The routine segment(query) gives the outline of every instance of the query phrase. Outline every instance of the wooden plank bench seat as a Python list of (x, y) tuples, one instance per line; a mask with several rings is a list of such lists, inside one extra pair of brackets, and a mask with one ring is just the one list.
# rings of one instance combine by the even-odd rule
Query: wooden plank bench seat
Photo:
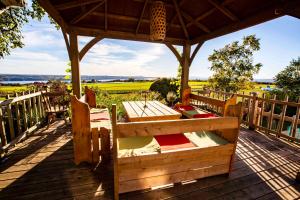
[(108, 161), (110, 157), (110, 142), (111, 122), (109, 112), (107, 108), (96, 108), (96, 96), (94, 92), (86, 87), (85, 94), (79, 99), (75, 96), (71, 95), (72, 121), (72, 127), (74, 150), (74, 160), (76, 165), (82, 162), (86, 162), (96, 164), (98, 163), (101, 156), (101, 161)]
[[(228, 117), (223, 117), (203, 119), (186, 119), (172, 120), (139, 122), (117, 123), (116, 118), (116, 106), (113, 105), (112, 113), (113, 145), (115, 199), (118, 199), (120, 193), (122, 193), (161, 186), (168, 184), (182, 182), (220, 174), (226, 174), (230, 172), (232, 160), (235, 150), (239, 132), (239, 118), (241, 111), (241, 106), (237, 107), (230, 107), (230, 109)], [(158, 136), (170, 136), (177, 133), (182, 133), (195, 146), (164, 151), (162, 149), (156, 138)]]

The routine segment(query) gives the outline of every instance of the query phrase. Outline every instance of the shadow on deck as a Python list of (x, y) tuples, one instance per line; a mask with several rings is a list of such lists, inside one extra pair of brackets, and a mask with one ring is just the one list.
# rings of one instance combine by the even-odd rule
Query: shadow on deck
[[(94, 198), (99, 199), (112, 199), (113, 193), (113, 175), (112, 164), (104, 166), (100, 165), (94, 170), (88, 165), (83, 164), (78, 166), (74, 166), (73, 159), (72, 139), (70, 127), (64, 125), (63, 121), (57, 121), (47, 130), (41, 129), (11, 150), (8, 154), (8, 156), (0, 165), (0, 199), (90, 199)], [(294, 199), (300, 196), (300, 184), (295, 182), (296, 171), (300, 169), (300, 149), (289, 145), (277, 140), (248, 130), (241, 129), (233, 170), (229, 177), (223, 176), (218, 176), (206, 178), (165, 187), (160, 189), (143, 191), (138, 191), (120, 195), (121, 199), (230, 199)]]

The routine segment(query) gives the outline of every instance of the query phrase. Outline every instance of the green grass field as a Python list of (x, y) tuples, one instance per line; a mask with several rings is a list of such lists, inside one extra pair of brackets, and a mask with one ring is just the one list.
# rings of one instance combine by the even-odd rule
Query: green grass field
[[(147, 90), (149, 89), (152, 82), (150, 81), (148, 82), (119, 82), (99, 83), (83, 83), (82, 86), (86, 86), (97, 89), (110, 92), (111, 91), (119, 92), (130, 91), (136, 91)], [(7, 94), (11, 94), (17, 92), (21, 92), (30, 89), (30, 87), (25, 85), (24, 86), (20, 85), (21, 86), (0, 86), (0, 94), (4, 95)], [(204, 86), (208, 84), (207, 82), (203, 81), (204, 82), (190, 81), (189, 84), (192, 88), (193, 90), (202, 89), (203, 87)], [(261, 88), (268, 86), (265, 84), (255, 84), (255, 88), (250, 90), (246, 90), (245, 92), (252, 92), (250, 91), (262, 92)], [(271, 87), (275, 87), (272, 84)]]

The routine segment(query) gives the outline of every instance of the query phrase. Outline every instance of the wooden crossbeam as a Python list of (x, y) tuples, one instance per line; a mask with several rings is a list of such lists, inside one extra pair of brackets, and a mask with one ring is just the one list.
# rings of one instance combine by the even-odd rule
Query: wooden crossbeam
[(276, 15), (274, 11), (283, 4), (275, 3), (268, 8), (266, 8), (261, 10), (249, 17), (239, 21), (233, 22), (223, 27), (204, 35), (195, 38), (191, 40), (191, 44), (194, 44), (199, 42), (208, 40), (219, 36), (233, 32), (239, 30), (255, 25), (261, 23), (266, 22), (266, 21), (280, 17), (284, 15), (284, 13), (277, 14)]
[(85, 12), (82, 12), (72, 20), (71, 21), (70, 23), (73, 24), (75, 24), (87, 16), (101, 6), (105, 3), (105, 0), (103, 0), (95, 6), (93, 7), (89, 10)]
[(209, 0), (209, 4), (210, 3), (225, 15), (231, 19), (233, 21), (237, 21), (239, 20), (237, 16), (236, 16), (228, 9), (224, 6), (225, 5), (220, 4), (214, 0)]
[(136, 29), (136, 31), (135, 31), (137, 35), (141, 22), (142, 22), (142, 19), (144, 15), (144, 13), (146, 9), (148, 2), (148, 0), (145, 0), (142, 11), (140, 15), (140, 16)]
[[(201, 20), (207, 17), (213, 13), (213, 12), (217, 10), (217, 9), (218, 8), (214, 7), (209, 10), (205, 12), (199, 16), (195, 18), (195, 21), (199, 22)], [(233, 2), (234, 1), (236, 0), (227, 0), (220, 5), (224, 6)], [(189, 22), (187, 25), (187, 27), (190, 27), (193, 23), (194, 22)]]
[[(107, 18), (109, 18), (119, 20), (125, 20), (134, 22), (138, 22), (139, 19), (134, 17), (122, 15), (112, 14), (107, 14)], [(105, 17), (105, 13), (98, 12), (94, 12), (90, 14), (92, 15), (101, 16), (101, 17)], [(141, 23), (150, 23), (150, 20), (148, 19), (143, 19), (142, 18)], [(179, 25), (172, 24), (171, 26), (175, 28), (181, 28), (181, 26)], [(170, 26), (170, 24), (166, 24)]]
[(78, 7), (91, 4), (94, 3), (100, 2), (103, 0), (87, 0), (83, 1), (73, 1), (65, 3), (60, 3), (62, 4), (55, 5), (55, 8), (58, 10), (63, 10), (72, 8), (77, 7)]
[(65, 42), (69, 57), (69, 60), (71, 60), (71, 56), (70, 43), (69, 38), (67, 34), (63, 28), (61, 28), (61, 29)]
[(80, 50), (79, 55), (79, 60), (81, 61), (85, 54), (97, 43), (101, 40), (103, 39), (102, 35), (100, 34), (94, 38), (90, 41)]
[(107, 6), (108, 2), (109, 1), (105, 0), (105, 32), (108, 28), (108, 19), (107, 15), (108, 9), (108, 4)]
[(189, 21), (193, 23), (199, 28), (205, 32), (207, 33), (211, 32), (208, 27), (199, 22), (197, 22), (197, 21), (192, 18), (194, 17), (192, 17), (188, 14), (181, 10), (181, 12), (183, 16), (184, 17)]
[(187, 38), (188, 40), (189, 36), (187, 29), (185, 25), (185, 21), (184, 23), (180, 10), (178, 5), (177, 0), (173, 0), (173, 1), (177, 15), (183, 30), (186, 38)]
[[(171, 19), (170, 23), (168, 24), (172, 25), (174, 22), (177, 16), (177, 11)], [(183, 5), (184, 4), (186, 0), (181, 0), (179, 3), (179, 7)], [(167, 33), (168, 31), (171, 26), (168, 26), (167, 29)]]
[(204, 41), (200, 42), (199, 42), (193, 52), (190, 59), (190, 65), (191, 65), (196, 55), (201, 47), (204, 43)]
[(176, 57), (181, 66), (183, 65), (183, 62), (182, 57), (177, 50), (173, 45), (167, 42), (165, 42), (165, 44), (173, 53)]

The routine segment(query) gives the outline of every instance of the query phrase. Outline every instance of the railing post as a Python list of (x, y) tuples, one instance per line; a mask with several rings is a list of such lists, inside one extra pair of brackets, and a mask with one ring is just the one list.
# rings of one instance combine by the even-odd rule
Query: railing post
[[(283, 104), (282, 108), (282, 112), (281, 112), (279, 124), (277, 132), (277, 135), (275, 136), (280, 137), (283, 127), (285, 119), (286, 112), (287, 106), (287, 104)], [(289, 97), (286, 95), (284, 101), (284, 102), (288, 102)]]
[(2, 108), (1, 106), (0, 109), (0, 132), (1, 142), (1, 146), (5, 146), (7, 143), (6, 133), (4, 121), (3, 117)]
[[(20, 121), (20, 117), (19, 104), (17, 101), (15, 104), (16, 117), (17, 123), (18, 134), (21, 134), (22, 132), (21, 124)], [(16, 92), (15, 96), (18, 97), (18, 95)]]
[[(7, 114), (9, 126), (10, 134), (10, 140), (13, 140), (14, 139), (16, 135), (15, 134), (14, 128), (13, 117), (12, 113), (11, 104), (8, 104), (7, 107)], [(11, 96), (7, 95), (7, 99), (11, 98), (9, 97)]]
[(252, 102), (250, 106), (249, 113), (249, 129), (251, 130), (255, 130), (256, 126), (257, 116), (257, 110), (258, 106), (257, 93), (252, 93)]

